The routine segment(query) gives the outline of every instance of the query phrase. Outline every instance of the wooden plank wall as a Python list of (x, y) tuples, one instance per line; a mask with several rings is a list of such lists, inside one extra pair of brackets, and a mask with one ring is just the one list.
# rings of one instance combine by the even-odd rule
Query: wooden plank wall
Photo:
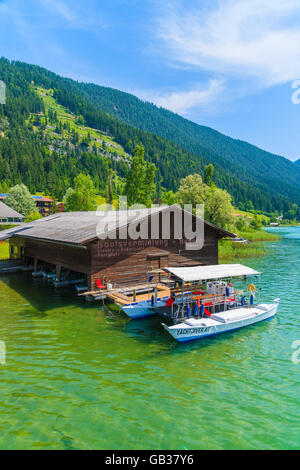
[[(171, 216), (171, 222), (170, 239), (162, 238), (161, 219), (159, 225), (159, 237), (152, 239), (141, 239), (133, 240), (129, 238), (122, 240), (118, 239), (110, 240), (97, 240), (87, 243), (85, 247), (78, 247), (44, 241), (16, 237), (16, 241), (22, 239), (24, 243), (24, 256), (34, 258), (55, 265), (59, 265), (71, 270), (86, 274), (90, 290), (96, 288), (96, 280), (106, 278), (116, 285), (132, 284), (147, 281), (150, 269), (162, 268), (168, 266), (184, 266), (218, 264), (218, 239), (222, 236), (218, 230), (205, 224), (205, 241), (202, 250), (186, 250), (184, 239), (174, 239), (174, 216)], [(149, 217), (147, 221), (149, 233), (151, 233), (151, 222)], [(14, 237), (10, 242), (14, 244)]]
[[(92, 244), (90, 248), (91, 252), (91, 289), (96, 288), (96, 280), (106, 278), (116, 285), (134, 284), (140, 282), (146, 282), (149, 276), (148, 271), (159, 267), (174, 266), (190, 266), (202, 264), (206, 265), (213, 264), (218, 264), (218, 240), (216, 232), (208, 226), (205, 231), (205, 242), (202, 250), (185, 250), (185, 242), (182, 240), (138, 240), (135, 243), (129, 240), (120, 241), (116, 240), (98, 241)], [(156, 260), (160, 258), (160, 263)]]
[(47, 263), (55, 265), (60, 265), (68, 269), (86, 274), (90, 274), (90, 255), (87, 248), (79, 248), (61, 244), (51, 243), (29, 239), (23, 239), (25, 244), (24, 255), (28, 257), (36, 258)]

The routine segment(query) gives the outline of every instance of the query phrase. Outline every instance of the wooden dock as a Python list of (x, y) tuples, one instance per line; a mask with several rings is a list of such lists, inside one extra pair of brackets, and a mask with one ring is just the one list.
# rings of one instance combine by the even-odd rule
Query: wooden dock
[(170, 296), (170, 288), (162, 284), (156, 284), (150, 287), (149, 284), (138, 284), (133, 286), (129, 286), (125, 288), (113, 289), (108, 290), (106, 289), (100, 289), (92, 291), (81, 293), (77, 295), (84, 296), (88, 299), (96, 300), (107, 299), (119, 304), (123, 305), (134, 302), (138, 302), (151, 299), (151, 296), (154, 295), (154, 289), (157, 289), (157, 298), (163, 297)]

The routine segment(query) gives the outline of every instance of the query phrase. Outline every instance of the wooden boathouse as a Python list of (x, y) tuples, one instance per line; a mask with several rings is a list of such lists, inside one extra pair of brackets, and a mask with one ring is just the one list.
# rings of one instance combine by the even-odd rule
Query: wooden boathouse
[[(101, 212), (80, 212), (58, 213), (19, 227), (1, 232), (0, 239), (9, 239), (11, 256), (18, 259), (26, 266), (32, 265), (35, 272), (48, 269), (54, 271), (59, 281), (63, 273), (73, 273), (74, 278), (84, 278), (89, 291), (97, 290), (101, 284), (109, 283), (115, 288), (146, 283), (151, 272), (158, 281), (160, 269), (170, 266), (174, 267), (218, 264), (218, 240), (225, 237), (233, 238), (235, 235), (210, 223), (201, 221), (204, 225), (203, 246), (196, 249), (188, 249), (187, 242), (191, 242), (183, 233), (178, 238), (176, 230), (182, 228), (186, 222), (187, 213), (178, 206), (162, 207), (158, 208)], [(195, 229), (198, 219), (188, 213), (191, 227)], [(164, 226), (166, 220), (170, 220), (169, 229)]]

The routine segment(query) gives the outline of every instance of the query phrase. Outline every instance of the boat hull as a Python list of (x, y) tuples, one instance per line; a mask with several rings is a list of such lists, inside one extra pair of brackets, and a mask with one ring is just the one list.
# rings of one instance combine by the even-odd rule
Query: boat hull
[(152, 308), (142, 305), (135, 305), (123, 306), (119, 305), (124, 312), (127, 316), (133, 319), (144, 318), (146, 317), (155, 315), (155, 313)]
[[(261, 304), (255, 307), (250, 308), (243, 308), (226, 312), (224, 316), (228, 315), (229, 319), (228, 321), (220, 321), (213, 318), (194, 320), (187, 320), (177, 325), (169, 326), (163, 323), (162, 324), (166, 331), (178, 342), (184, 342), (196, 340), (239, 329), (271, 318), (275, 316), (279, 305), (279, 299), (276, 299), (273, 304)], [(230, 321), (230, 313), (237, 318), (238, 314), (240, 318)], [(214, 317), (221, 319), (223, 315), (218, 314)]]
[(152, 304), (150, 300), (148, 302), (147, 300), (126, 305), (125, 306), (118, 304), (119, 306), (124, 312), (127, 316), (133, 319), (144, 318), (149, 316), (153, 316), (167, 310), (165, 302), (168, 299), (167, 298), (159, 299), (156, 303)]

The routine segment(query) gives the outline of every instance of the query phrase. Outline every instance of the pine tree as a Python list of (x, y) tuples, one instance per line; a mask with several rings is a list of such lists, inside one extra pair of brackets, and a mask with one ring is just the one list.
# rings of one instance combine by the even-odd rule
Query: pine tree
[(107, 202), (108, 204), (112, 204), (113, 200), (113, 175), (114, 173), (112, 169), (109, 169), (108, 175), (106, 192), (107, 198)]
[(130, 206), (135, 203), (143, 204), (144, 196), (144, 184), (146, 172), (147, 165), (144, 158), (144, 147), (139, 145), (134, 148), (134, 154), (131, 166), (127, 176), (125, 189), (125, 193), (127, 197), (127, 201)]
[(125, 193), (127, 197), (127, 201), (129, 205), (136, 204), (142, 204), (148, 207), (151, 205), (155, 189), (155, 182), (154, 184), (156, 169), (154, 163), (147, 164), (144, 158), (144, 147), (141, 145), (137, 145), (134, 150), (134, 155), (131, 166), (126, 179)]
[(210, 163), (205, 167), (204, 178), (204, 184), (205, 184), (211, 187), (213, 183), (212, 180), (212, 179), (214, 172), (214, 166)]

